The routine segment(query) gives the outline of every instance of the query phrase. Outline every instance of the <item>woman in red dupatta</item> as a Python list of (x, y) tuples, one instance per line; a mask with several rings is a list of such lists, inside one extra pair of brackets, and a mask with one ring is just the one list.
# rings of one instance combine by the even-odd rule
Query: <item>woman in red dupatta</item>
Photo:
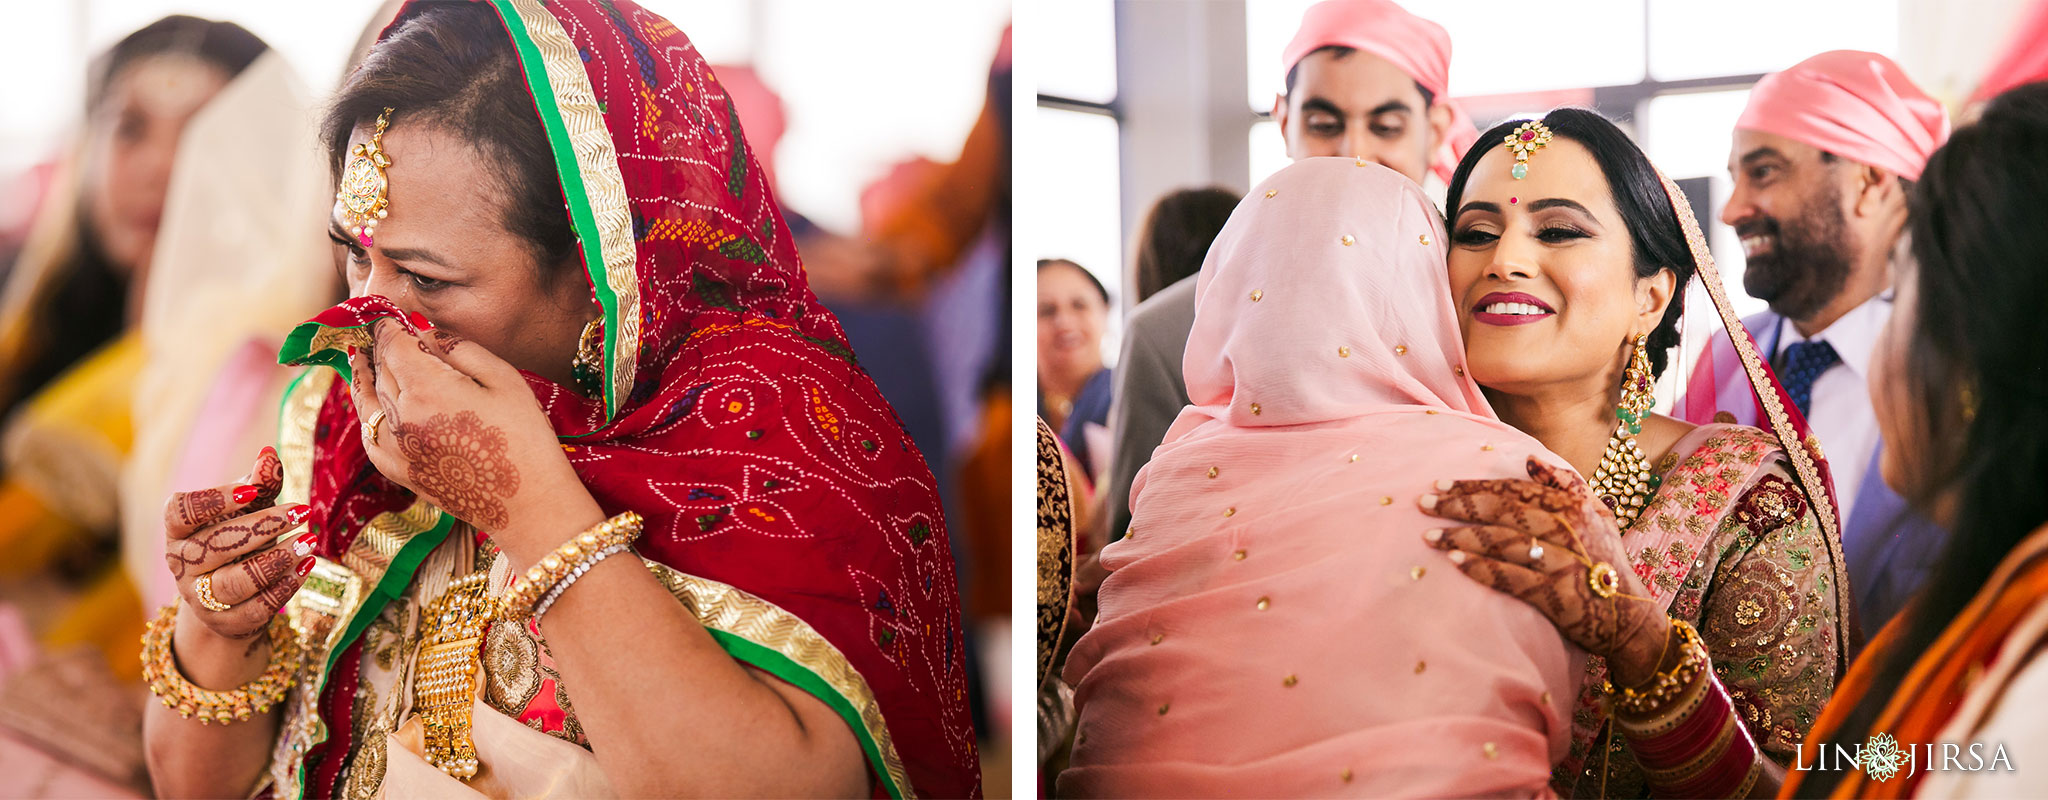
[[(296, 639), (305, 654), (276, 713), (260, 705), (253, 721), (207, 728), (154, 708), (149, 727), (153, 773), (187, 789), (252, 771), (248, 730), (275, 731), (257, 788), (276, 796), (511, 795), (705, 792), (843, 793), (849, 784), (828, 779), (841, 765), (865, 762), (865, 791), (875, 796), (979, 795), (952, 559), (933, 479), (921, 456), (808, 286), (788, 232), (726, 94), (687, 38), (670, 23), (625, 1), (410, 3), (378, 47), (461, 51), (461, 30), (498, 23), (513, 56), (499, 58), (537, 112), (574, 238), (562, 242), (591, 300), (574, 380), (563, 363), (508, 364), (565, 343), (522, 344), (521, 332), (550, 329), (560, 309), (496, 307), (478, 334), (428, 321), (441, 280), (409, 250), (436, 189), (405, 164), (443, 164), (429, 137), (466, 132), (460, 115), (505, 94), (473, 91), (422, 111), (407, 146), (407, 108), (351, 113), (351, 91), (381, 68), (376, 49), (337, 101), (338, 137), (358, 143), (340, 177), (343, 195), (389, 197), (388, 218), (352, 218), (338, 201), (337, 237), (355, 269), (404, 275), (371, 287), (295, 330), (279, 358), (315, 366), (284, 398), (277, 454), (264, 453), (247, 484), (178, 494), (166, 514), (185, 607), (158, 620), (165, 632), (176, 617), (178, 666), (189, 671), (188, 626), (256, 638), (283, 595), (290, 636), (271, 633), (273, 661)], [(530, 565), (574, 561), (577, 534), (630, 510), (645, 520), (628, 558), (605, 558), (568, 583), (542, 619), (495, 612)], [(312, 534), (265, 551), (271, 536), (304, 520)], [(508, 154), (478, 145), (483, 165)], [(207, 596), (193, 579), (220, 574)], [(231, 611), (198, 610), (210, 598)]]

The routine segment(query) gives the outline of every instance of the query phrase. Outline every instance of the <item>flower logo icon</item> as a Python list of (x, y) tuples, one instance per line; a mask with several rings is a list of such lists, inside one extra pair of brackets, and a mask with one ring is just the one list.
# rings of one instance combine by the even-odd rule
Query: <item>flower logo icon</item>
[(1863, 767), (1871, 779), (1881, 782), (1888, 781), (1897, 774), (1907, 761), (1907, 755), (1900, 750), (1894, 738), (1889, 733), (1879, 733), (1872, 736), (1862, 751)]

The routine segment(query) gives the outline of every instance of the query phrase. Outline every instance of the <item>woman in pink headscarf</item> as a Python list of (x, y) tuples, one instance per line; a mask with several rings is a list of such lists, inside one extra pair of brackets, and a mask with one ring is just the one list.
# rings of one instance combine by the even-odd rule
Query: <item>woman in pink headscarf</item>
[(1134, 485), (1131, 532), (1103, 550), (1099, 616), (1069, 656), (1064, 677), (1077, 687), (1078, 735), (1060, 793), (1073, 796), (1540, 795), (1568, 746), (1571, 703), (1584, 658), (1534, 608), (1454, 574), (1411, 532), (1432, 523), (1412, 502), (1438, 474), (1526, 477), (1526, 460), (1562, 464), (1533, 439), (1498, 421), (1469, 375), (1449, 296), (1442, 220), (1418, 187), (1391, 170), (1349, 159), (1307, 159), (1280, 171), (1244, 199), (1213, 246), (1199, 278), (1196, 317), (1183, 365), (1191, 399)]

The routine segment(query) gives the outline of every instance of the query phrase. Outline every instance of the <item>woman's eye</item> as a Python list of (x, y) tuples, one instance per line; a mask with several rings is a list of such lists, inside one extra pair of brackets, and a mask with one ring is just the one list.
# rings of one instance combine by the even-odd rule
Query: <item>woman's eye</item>
[(1475, 229), (1466, 229), (1454, 232), (1453, 243), (1460, 245), (1484, 245), (1497, 240), (1498, 236), (1492, 233)]
[(366, 250), (361, 247), (358, 243), (330, 234), (330, 241), (346, 249), (348, 262), (353, 265), (362, 266), (367, 265), (369, 261)]
[(415, 287), (423, 291), (430, 291), (448, 286), (449, 282), (426, 277), (417, 273), (407, 273), (408, 279), (414, 283)]
[(1539, 239), (1546, 242), (1555, 243), (1577, 239), (1586, 238), (1587, 234), (1577, 229), (1563, 226), (1556, 226), (1543, 229), (1538, 235)]

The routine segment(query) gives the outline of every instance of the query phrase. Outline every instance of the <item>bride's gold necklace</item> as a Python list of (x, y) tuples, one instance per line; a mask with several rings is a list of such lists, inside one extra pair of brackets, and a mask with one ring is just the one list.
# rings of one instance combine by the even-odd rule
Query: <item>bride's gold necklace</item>
[(471, 735), (473, 701), (481, 668), (480, 651), (485, 627), (492, 619), (495, 605), (487, 595), (489, 570), (479, 570), (461, 577), (426, 607), (421, 623), (424, 629), (414, 686), (416, 708), (424, 723), (426, 759), (444, 773), (463, 781), (475, 776), (480, 764)]

